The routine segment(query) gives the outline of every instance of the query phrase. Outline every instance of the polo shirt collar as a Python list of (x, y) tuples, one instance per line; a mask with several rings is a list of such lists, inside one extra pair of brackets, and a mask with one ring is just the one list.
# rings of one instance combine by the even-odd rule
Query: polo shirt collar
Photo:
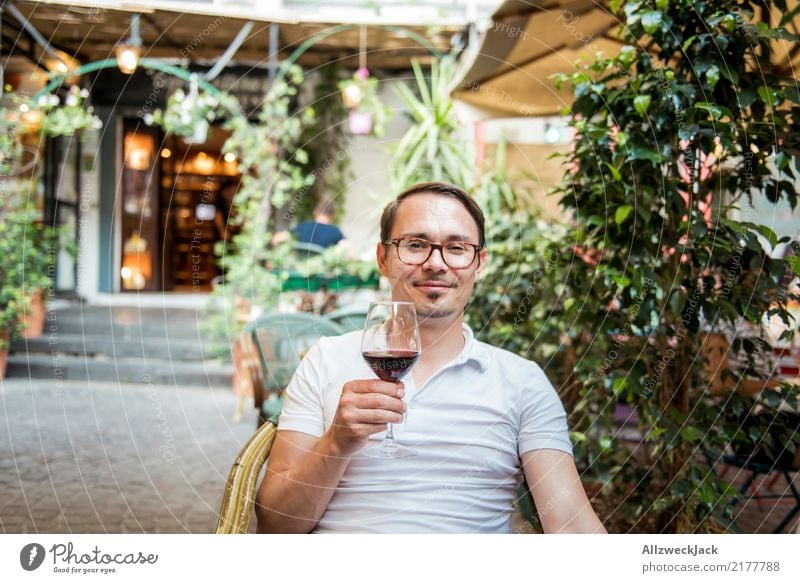
[(472, 329), (466, 324), (462, 322), (462, 328), (465, 341), (464, 347), (455, 361), (455, 364), (462, 364), (471, 361), (477, 362), (481, 372), (485, 372), (489, 363), (489, 355), (483, 343), (475, 339)]

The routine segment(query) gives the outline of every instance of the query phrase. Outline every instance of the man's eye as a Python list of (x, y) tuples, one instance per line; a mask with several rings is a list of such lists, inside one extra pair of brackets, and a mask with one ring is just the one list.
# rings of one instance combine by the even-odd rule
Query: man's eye
[(423, 242), (419, 241), (407, 241), (405, 245), (407, 249), (414, 251), (419, 251), (427, 249), (427, 245)]
[(459, 244), (451, 244), (446, 247), (447, 252), (454, 254), (461, 254), (466, 253), (468, 249), (465, 245)]

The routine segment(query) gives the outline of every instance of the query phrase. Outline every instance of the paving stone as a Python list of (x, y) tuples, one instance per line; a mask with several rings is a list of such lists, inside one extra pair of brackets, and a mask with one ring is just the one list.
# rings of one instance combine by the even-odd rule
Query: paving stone
[(239, 450), (255, 429), (255, 417), (249, 414), (241, 421), (232, 421), (239, 397), (223, 391), (155, 386), (146, 387), (106, 383), (64, 382), (56, 392), (51, 380), (9, 379), (0, 382), (0, 531), (7, 533), (132, 533), (213, 532), (217, 518), (216, 514), (230, 466)]

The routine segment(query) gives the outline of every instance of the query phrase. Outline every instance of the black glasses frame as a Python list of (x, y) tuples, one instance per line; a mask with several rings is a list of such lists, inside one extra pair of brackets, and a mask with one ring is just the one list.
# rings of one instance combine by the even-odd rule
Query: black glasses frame
[[(427, 262), (430, 258), (435, 250), (439, 250), (440, 254), (444, 263), (452, 269), (465, 269), (471, 267), (477, 258), (480, 265), (479, 255), (479, 251), (483, 249), (481, 245), (461, 241), (442, 244), (436, 244), (418, 237), (403, 237), (390, 240), (384, 242), (385, 245), (394, 245), (396, 249), (398, 260), (407, 265), (421, 265)], [(415, 240), (422, 241), (430, 245), (429, 252), (425, 259), (417, 263), (410, 263), (403, 260), (400, 256), (400, 250), (399, 243), (408, 240)], [(456, 243), (472, 247), (474, 251), (473, 258), (467, 265), (455, 267), (449, 264), (444, 254), (444, 248), (448, 245)]]

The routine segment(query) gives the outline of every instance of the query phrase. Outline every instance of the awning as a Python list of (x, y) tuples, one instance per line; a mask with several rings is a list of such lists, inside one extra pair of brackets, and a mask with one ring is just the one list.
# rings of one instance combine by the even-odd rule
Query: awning
[[(14, 5), (55, 48), (83, 63), (113, 58), (116, 45), (130, 36), (131, 14), (141, 12), (141, 32), (144, 58), (186, 58), (195, 62), (212, 61), (223, 54), (246, 22), (252, 21), (256, 24), (234, 57), (235, 62), (257, 65), (267, 62), (269, 55), (269, 26), (274, 22), (279, 24), (279, 60), (285, 59), (300, 45), (318, 33), (332, 30), (344, 22), (300, 21), (289, 19), (287, 13), (269, 18), (261, 11), (243, 6), (197, 3), (169, 3), (167, 8), (155, 8), (151, 5), (122, 2), (68, 2), (15, 1)], [(388, 23), (373, 22), (366, 29), (366, 48), (369, 67), (388, 70), (409, 69), (412, 57), (426, 63), (434, 57), (429, 46), (446, 53), (450, 50), (452, 35), (464, 31), (465, 23), (439, 23), (434, 31), (425, 23)], [(331, 62), (344, 66), (357, 67), (360, 42), (359, 28), (352, 27), (319, 41), (300, 57), (299, 64), (308, 68)], [(3, 52), (26, 56), (31, 61), (39, 60), (42, 51), (7, 10), (3, 16)]]
[[(621, 46), (618, 18), (609, 12), (607, 0), (506, 0), (495, 13), (470, 64), (454, 92), (456, 98), (498, 114), (532, 116), (555, 115), (572, 104), (572, 95), (568, 88), (557, 90), (551, 76), (556, 73), (572, 73), (579, 57), (590, 57), (599, 50), (610, 56), (617, 54)], [(774, 62), (778, 65), (778, 73), (796, 77), (800, 68), (800, 48), (796, 42), (776, 41), (773, 53)], [(798, 33), (798, 18), (787, 27), (794, 33)], [(784, 15), (775, 11), (770, 16), (775, 24)], [(789, 0), (789, 9), (793, 9), (799, 1)]]

